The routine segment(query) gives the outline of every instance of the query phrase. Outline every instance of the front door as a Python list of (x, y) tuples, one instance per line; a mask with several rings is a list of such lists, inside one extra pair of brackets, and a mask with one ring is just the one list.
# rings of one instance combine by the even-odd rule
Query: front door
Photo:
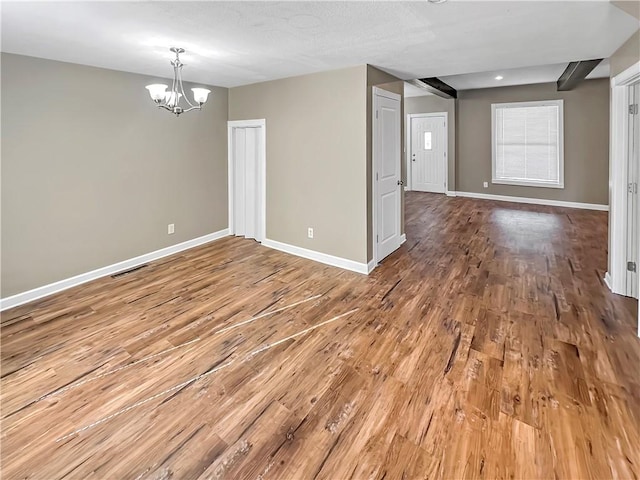
[(411, 119), (411, 190), (439, 193), (444, 193), (446, 189), (446, 116), (436, 116), (415, 117)]

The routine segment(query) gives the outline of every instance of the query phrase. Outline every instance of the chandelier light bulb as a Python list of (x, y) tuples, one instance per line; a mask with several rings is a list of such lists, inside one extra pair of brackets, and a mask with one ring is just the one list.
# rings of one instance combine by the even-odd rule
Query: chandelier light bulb
[(145, 87), (148, 91), (153, 101), (157, 102), (163, 100), (166, 94), (167, 85), (161, 84), (153, 84)]
[(210, 91), (209, 89), (201, 88), (193, 88), (190, 90), (192, 90), (194, 97), (195, 102), (196, 102), (201, 105), (205, 103), (207, 100)]

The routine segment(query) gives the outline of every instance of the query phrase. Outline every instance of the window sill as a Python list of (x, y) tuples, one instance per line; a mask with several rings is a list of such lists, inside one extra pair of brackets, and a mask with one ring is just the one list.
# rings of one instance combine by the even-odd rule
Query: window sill
[(538, 187), (547, 188), (564, 189), (564, 183), (554, 184), (538, 182), (532, 182), (512, 180), (492, 179), (492, 184), (510, 185), (515, 186)]

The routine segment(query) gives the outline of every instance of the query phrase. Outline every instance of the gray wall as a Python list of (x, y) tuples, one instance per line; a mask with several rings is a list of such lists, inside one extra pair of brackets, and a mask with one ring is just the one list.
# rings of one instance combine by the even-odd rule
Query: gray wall
[[(404, 103), (405, 117), (404, 115), (405, 129), (410, 127), (406, 118), (408, 114), (448, 112), (448, 126), (447, 130), (448, 138), (448, 191), (456, 191), (455, 175), (456, 163), (456, 153), (455, 149), (456, 143), (456, 134), (455, 130), (456, 122), (456, 101), (453, 99), (447, 99), (434, 95), (427, 95), (425, 96), (405, 98)], [(409, 146), (405, 144), (405, 152), (409, 152)], [(403, 159), (406, 166), (406, 153)]]
[[(5, 297), (220, 230), (227, 227), (227, 88), (214, 88), (203, 111), (187, 113), (179, 118), (154, 106), (143, 86), (158, 80), (145, 76), (2, 53), (1, 117), (2, 125), (1, 207), (2, 275), (1, 297)], [(168, 223), (175, 223), (176, 234), (167, 236)]]
[[(456, 185), (458, 191), (602, 204), (608, 204), (609, 110), (609, 79), (599, 79), (582, 82), (575, 90), (557, 93), (555, 83), (459, 91), (457, 117), (457, 154)], [(565, 188), (561, 189), (491, 184), (491, 103), (497, 103), (545, 100), (564, 99), (564, 150)], [(483, 181), (489, 181), (489, 188), (483, 188)]]
[[(229, 120), (266, 119), (267, 148), (266, 185), (267, 206), (266, 235), (269, 239), (363, 263), (367, 261), (367, 179), (366, 65), (350, 68), (277, 80), (233, 88), (229, 92)], [(314, 227), (314, 239), (307, 239), (307, 227)]]

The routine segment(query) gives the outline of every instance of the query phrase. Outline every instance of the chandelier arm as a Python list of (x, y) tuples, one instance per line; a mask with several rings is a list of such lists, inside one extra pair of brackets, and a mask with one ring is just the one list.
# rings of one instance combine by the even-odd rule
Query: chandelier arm
[(178, 73), (178, 68), (179, 62), (177, 59), (177, 53), (176, 56), (176, 61), (174, 64), (174, 77), (172, 83), (171, 97), (169, 98), (174, 98), (174, 106), (177, 106), (179, 102), (179, 98), (177, 89), (176, 80)]
[(184, 109), (183, 109), (181, 113), (185, 113), (194, 110), (200, 110), (203, 108), (199, 105), (195, 105), (197, 106), (191, 106), (190, 108)]
[(181, 74), (181, 67), (178, 71), (177, 76), (177, 80), (180, 90), (181, 94), (185, 101), (191, 108), (186, 110), (185, 111), (193, 109), (195, 107), (189, 100), (186, 94), (185, 95)]

